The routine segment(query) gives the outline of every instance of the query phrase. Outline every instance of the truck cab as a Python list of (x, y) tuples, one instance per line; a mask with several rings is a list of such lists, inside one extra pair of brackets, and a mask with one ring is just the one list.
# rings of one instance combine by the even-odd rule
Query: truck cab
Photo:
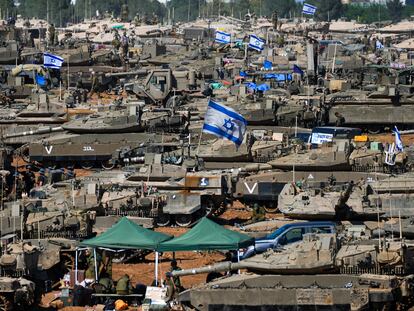
[(303, 235), (309, 233), (336, 233), (335, 222), (317, 221), (319, 222), (301, 222), (288, 224), (284, 225), (273, 232), (263, 237), (255, 239), (255, 245), (253, 245), (244, 250), (240, 254), (240, 259), (245, 259), (250, 257), (256, 254), (262, 253), (269, 249), (276, 249), (292, 243), (300, 241), (303, 239)]

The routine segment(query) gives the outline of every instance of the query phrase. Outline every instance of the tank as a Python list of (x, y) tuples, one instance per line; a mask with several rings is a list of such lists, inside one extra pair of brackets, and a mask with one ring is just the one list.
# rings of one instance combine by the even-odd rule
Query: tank
[(179, 138), (177, 136), (146, 133), (128, 133), (122, 134), (118, 133), (112, 134), (69, 134), (63, 133), (39, 142), (33, 142), (22, 148), (22, 152), (26, 157), (29, 162), (35, 161), (41, 163), (45, 166), (53, 166), (58, 165), (62, 166), (73, 165), (79, 165), (86, 169), (94, 166), (99, 165), (106, 169), (111, 169), (120, 162), (120, 151), (125, 152), (132, 149), (148, 145), (154, 145), (170, 143), (172, 147), (177, 146)]
[(117, 110), (104, 113), (96, 114), (91, 115), (84, 119), (76, 120), (65, 123), (62, 128), (72, 133), (77, 133), (81, 134), (86, 133), (125, 133), (151, 131), (159, 131), (168, 132), (179, 131), (180, 126), (184, 124), (183, 116), (176, 114), (171, 111), (159, 109), (143, 109), (142, 107), (145, 103), (137, 103), (133, 104), (127, 104), (127, 107), (121, 107)]
[(46, 239), (26, 239), (22, 241), (7, 244), (4, 254), (0, 258), (0, 266), (2, 274), (8, 276), (27, 276), (39, 283), (49, 280), (59, 280), (60, 277), (74, 269), (75, 259), (75, 250), (78, 244), (77, 242), (72, 240), (59, 238), (50, 238)]
[[(182, 276), (200, 273), (210, 273), (209, 280), (222, 276), (221, 272), (235, 271), (239, 269), (247, 269), (248, 273), (225, 276), (206, 284), (197, 286), (180, 294), (179, 300), (199, 310), (209, 310), (212, 306), (234, 310), (246, 309), (259, 307), (265, 310), (272, 310), (276, 307), (281, 310), (287, 310), (299, 306), (304, 310), (313, 310), (326, 307), (332, 310), (348, 310), (381, 309), (386, 305), (391, 307), (406, 302), (410, 294), (410, 285), (413, 281), (410, 275), (413, 267), (412, 257), (413, 247), (402, 242), (384, 242), (379, 248), (377, 240), (358, 240), (346, 242), (339, 242), (334, 234), (305, 234), (302, 241), (298, 242), (237, 262), (225, 262), (206, 267), (171, 272), (175, 276)], [(385, 293), (393, 293), (390, 297)]]
[(225, 208), (227, 203), (231, 200), (231, 183), (230, 176), (217, 172), (211, 172), (201, 171), (199, 172), (187, 172), (184, 177), (162, 181), (146, 180), (144, 186), (144, 181), (135, 181), (135, 176), (130, 180), (118, 183), (117, 187), (107, 190), (102, 197), (102, 202), (106, 210), (106, 214), (129, 216), (137, 216), (154, 218), (157, 226), (167, 226), (173, 224), (184, 227), (192, 225), (195, 221), (204, 216), (219, 213)]
[(323, 144), (320, 148), (312, 149), (308, 150), (303, 148), (298, 145), (296, 149), (295, 147), (289, 155), (283, 156), (268, 162), (272, 167), (276, 169), (306, 171), (329, 170), (329, 171), (336, 170), (350, 170), (350, 166), (348, 158), (351, 151), (351, 147), (348, 140), (336, 140), (338, 141)]
[(12, 310), (24, 310), (32, 307), (35, 302), (35, 283), (24, 278), (17, 278), (2, 276), (0, 279), (0, 309), (5, 311)]
[(403, 94), (400, 86), (396, 85), (378, 85), (377, 90), (373, 91), (349, 90), (345, 92), (339, 92), (327, 96), (326, 100), (326, 104), (330, 106), (329, 113), (329, 124), (335, 124), (336, 118), (335, 113), (340, 113), (345, 119), (345, 125), (354, 127), (357, 126), (363, 128), (368, 129), (374, 132), (384, 129), (385, 126), (391, 127), (396, 126), (403, 127), (412, 125), (412, 106), (414, 103), (414, 98), (409, 94)]

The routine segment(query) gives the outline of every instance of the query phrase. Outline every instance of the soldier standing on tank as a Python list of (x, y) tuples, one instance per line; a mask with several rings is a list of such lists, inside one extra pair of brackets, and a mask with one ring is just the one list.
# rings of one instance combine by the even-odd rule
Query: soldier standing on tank
[(273, 27), (274, 31), (276, 31), (278, 26), (278, 14), (276, 10), (274, 11), (273, 11), (272, 15), (272, 19)]
[(26, 165), (26, 170), (23, 174), (23, 179), (25, 187), (25, 191), (28, 195), (34, 186), (35, 182), (35, 176), (31, 169), (32, 168), (29, 164), (27, 167)]
[(152, 17), (152, 25), (157, 25), (159, 21), (157, 15), (156, 16), (155, 12), (153, 12)]
[(117, 51), (119, 51), (119, 49), (121, 45), (120, 38), (119, 34), (117, 30), (115, 30), (114, 37), (113, 41), (112, 42), (113, 48)]
[(125, 30), (121, 39), (122, 55), (123, 59), (126, 60), (128, 56), (129, 48), (129, 40)]
[(47, 183), (47, 179), (45, 175), (45, 171), (43, 168), (39, 170), (39, 175), (37, 179), (37, 184), (38, 186), (42, 186), (46, 184)]
[(14, 194), (14, 199), (21, 199), (22, 197), (22, 195), (25, 190), (25, 186), (21, 176), (18, 171), (14, 173), (15, 182), (15, 186), (13, 190), (12, 194)]
[(138, 13), (137, 12), (134, 18), (134, 25), (137, 27), (141, 25), (141, 20)]
[(343, 126), (345, 124), (345, 120), (344, 116), (340, 113), (339, 112), (335, 112), (336, 121), (335, 124), (337, 127)]
[(49, 41), (49, 45), (54, 46), (55, 44), (55, 29), (54, 24), (51, 24), (48, 29), (49, 39), (48, 37)]

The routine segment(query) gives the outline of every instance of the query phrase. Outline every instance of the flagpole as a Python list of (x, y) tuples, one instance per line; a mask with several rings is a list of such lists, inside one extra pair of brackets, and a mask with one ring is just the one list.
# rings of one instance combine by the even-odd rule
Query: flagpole
[(70, 81), (70, 77), (69, 68), (70, 70), (69, 64), (69, 60), (70, 56), (68, 54), (67, 69), (67, 90), (69, 91)]
[(199, 154), (199, 150), (201, 143), (201, 142), (203, 131), (203, 125), (200, 130), (199, 140), (198, 143), (196, 152), (196, 156), (197, 158)]

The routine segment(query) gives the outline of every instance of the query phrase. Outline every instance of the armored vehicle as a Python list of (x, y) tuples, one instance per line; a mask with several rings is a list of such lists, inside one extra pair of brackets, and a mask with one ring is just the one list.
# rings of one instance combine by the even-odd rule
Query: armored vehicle
[(338, 141), (323, 144), (321, 147), (314, 149), (307, 150), (299, 145), (296, 146), (289, 155), (280, 157), (268, 162), (272, 167), (278, 169), (291, 170), (291, 169), (308, 171), (313, 170), (350, 170), (350, 165), (348, 160), (351, 150), (351, 148), (349, 140), (336, 140)]
[(403, 94), (400, 90), (398, 85), (392, 85), (388, 86), (378, 86), (378, 90), (374, 91), (349, 90), (345, 92), (335, 93), (326, 97), (326, 104), (329, 108), (329, 124), (335, 124), (337, 119), (336, 114), (340, 114), (344, 117), (346, 126), (356, 126), (367, 129), (374, 132), (384, 129), (384, 127), (392, 127), (396, 125), (401, 127), (405, 127), (411, 125), (413, 120), (412, 109), (414, 102), (414, 98), (408, 94)]
[(58, 165), (62, 166), (73, 165), (79, 165), (84, 168), (91, 168), (95, 165), (100, 165), (106, 169), (112, 169), (116, 164), (120, 162), (120, 151), (125, 152), (129, 150), (147, 145), (154, 145), (174, 142), (178, 138), (173, 136), (145, 133), (129, 133), (119, 134), (63, 134), (55, 136), (43, 141), (30, 143), (26, 147), (22, 147), (22, 154), (26, 155), (26, 159), (31, 162), (34, 161), (42, 163), (45, 167)]
[(4, 253), (0, 258), (0, 266), (2, 275), (13, 276), (27, 276), (33, 279), (37, 282), (49, 280), (56, 280), (73, 269), (75, 262), (74, 256), (76, 247), (78, 243), (72, 240), (56, 238), (49, 238), (47, 239), (29, 239), (22, 241), (8, 244)]
[(112, 111), (105, 113), (91, 115), (84, 119), (71, 121), (61, 126), (63, 129), (73, 133), (123, 133), (142, 132), (146, 130), (153, 131), (160, 131), (167, 132), (178, 131), (183, 122), (183, 116), (176, 114), (172, 111), (156, 109), (142, 109), (143, 103), (138, 103), (134, 104), (129, 104), (123, 109), (123, 107), (116, 111)]
[(0, 279), (0, 310), (8, 311), (13, 310), (26, 310), (32, 307), (35, 302), (35, 283), (24, 278), (15, 278), (11, 277), (1, 276)]
[(371, 142), (366, 142), (359, 144), (349, 139), (334, 138), (330, 141), (320, 143), (315, 149), (314, 144), (297, 144), (291, 148), (289, 154), (276, 158), (268, 162), (273, 168), (285, 170), (310, 171), (324, 171), (341, 170), (345, 171), (350, 170), (362, 172), (404, 172), (407, 168), (407, 154), (404, 152), (390, 152), (384, 149), (381, 143)]
[[(322, 219), (367, 219), (380, 217), (385, 218), (396, 217), (409, 218), (414, 216), (414, 211), (410, 203), (413, 198), (413, 194), (410, 189), (411, 179), (402, 177), (388, 177), (381, 180), (369, 180), (362, 179), (355, 183), (337, 183), (333, 179), (320, 183), (309, 180), (304, 180), (298, 184), (289, 183), (284, 186), (279, 195), (278, 200), (278, 209), (285, 215), (293, 218)], [(386, 189), (387, 181), (389, 185)]]
[(412, 279), (409, 275), (413, 267), (413, 262), (409, 259), (414, 248), (401, 242), (387, 242), (378, 247), (378, 241), (369, 240), (344, 243), (338, 243), (334, 234), (305, 234), (302, 241), (271, 250), (236, 263), (225, 262), (206, 267), (172, 272), (173, 276), (181, 276), (199, 273), (210, 273), (209, 280), (219, 276), (219, 272), (246, 269), (257, 274), (243, 274), (228, 276), (183, 292), (179, 298), (182, 302), (190, 305), (198, 310), (209, 310), (212, 306), (234, 310), (243, 308), (287, 309), (298, 306), (304, 310), (313, 310), (317, 308), (328, 308), (332, 310), (362, 310), (366, 309), (383, 310), (384, 306), (392, 308), (402, 305), (409, 304), (410, 286)]
[(138, 98), (143, 99), (148, 103), (157, 104), (165, 104), (166, 107), (173, 107), (173, 103), (176, 99), (176, 96), (184, 91), (188, 92), (191, 90), (193, 91), (198, 89), (196, 75), (195, 71), (173, 71), (170, 69), (155, 69), (149, 72), (143, 83), (137, 82), (125, 85), (125, 89), (129, 92), (135, 94)]
[(231, 201), (231, 176), (217, 172), (211, 172), (201, 171), (199, 172), (186, 172), (184, 176), (172, 176), (170, 180), (162, 181), (146, 180), (145, 185), (141, 174), (129, 176), (127, 181), (119, 183), (119, 187), (104, 193), (102, 199), (110, 213), (120, 215), (128, 215), (155, 218), (156, 222), (159, 226), (166, 226), (174, 223), (180, 226), (186, 227), (191, 225), (196, 220), (206, 215), (210, 215), (221, 212), (228, 202)]

